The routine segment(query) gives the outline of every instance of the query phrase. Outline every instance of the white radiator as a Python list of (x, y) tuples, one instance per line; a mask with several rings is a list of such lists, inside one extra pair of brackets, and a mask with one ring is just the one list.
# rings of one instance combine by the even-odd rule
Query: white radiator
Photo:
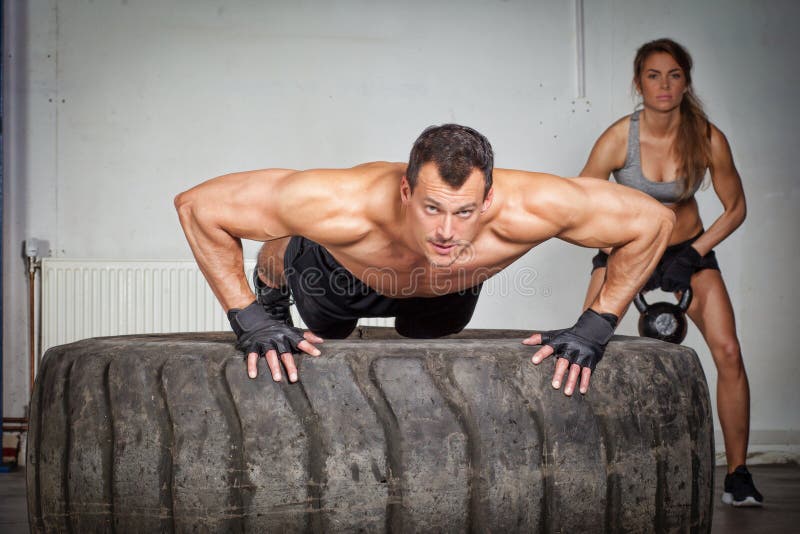
[[(194, 261), (187, 260), (75, 260), (45, 257), (42, 261), (41, 315), (42, 349), (91, 337), (131, 334), (203, 331), (229, 331), (230, 327), (222, 309)], [(359, 324), (375, 326), (392, 326), (393, 318), (361, 319)], [(293, 307), (293, 321), (301, 328), (305, 326)], [(255, 263), (250, 261), (244, 264), (249, 280)]]

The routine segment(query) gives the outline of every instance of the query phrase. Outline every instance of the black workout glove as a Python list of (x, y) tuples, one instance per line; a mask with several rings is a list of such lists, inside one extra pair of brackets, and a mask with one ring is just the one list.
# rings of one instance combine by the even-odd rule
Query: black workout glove
[(691, 287), (691, 278), (697, 267), (701, 266), (702, 257), (696, 249), (692, 246), (688, 246), (680, 251), (666, 267), (662, 276), (661, 283), (661, 289), (667, 292), (681, 291)]
[(609, 313), (600, 314), (591, 309), (587, 309), (579, 318), (575, 325), (568, 329), (556, 330), (541, 332), (542, 344), (554, 347), (554, 356), (567, 359), (570, 363), (590, 368), (593, 372), (597, 363), (601, 360), (608, 342), (612, 336), (618, 321), (617, 316)]
[(258, 302), (255, 301), (243, 309), (234, 308), (228, 311), (228, 316), (231, 326), (237, 337), (236, 348), (244, 352), (245, 356), (254, 352), (261, 356), (271, 349), (275, 349), (278, 355), (285, 353), (299, 352), (298, 344), (304, 339), (302, 330), (288, 325), (281, 321), (271, 318)]

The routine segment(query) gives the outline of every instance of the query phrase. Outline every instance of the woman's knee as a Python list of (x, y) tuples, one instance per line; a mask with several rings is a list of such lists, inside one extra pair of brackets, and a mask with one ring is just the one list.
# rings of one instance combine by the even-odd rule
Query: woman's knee
[(741, 350), (740, 345), (737, 339), (732, 338), (710, 344), (710, 348), (716, 363), (718, 374), (734, 377), (744, 373), (744, 367), (741, 355)]

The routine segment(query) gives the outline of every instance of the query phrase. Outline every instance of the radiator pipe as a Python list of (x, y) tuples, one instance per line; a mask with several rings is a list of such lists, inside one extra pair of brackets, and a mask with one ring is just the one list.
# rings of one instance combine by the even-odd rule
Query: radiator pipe
[(29, 372), (30, 376), (29, 397), (32, 395), (35, 378), (35, 298), (34, 293), (35, 289), (34, 285), (35, 277), (35, 271), (31, 270), (29, 272), (29, 357)]
[(35, 256), (27, 256), (29, 283), (29, 373), (30, 377), (29, 396), (32, 395), (34, 386), (36, 367), (36, 323), (35, 286), (36, 272), (40, 265), (40, 260)]
[(2, 432), (26, 432), (28, 429), (28, 424), (29, 422), (27, 417), (2, 417)]
[(41, 260), (38, 260), (37, 268), (39, 272), (38, 283), (38, 309), (36, 323), (38, 325), (37, 332), (37, 337), (36, 356), (37, 354), (36, 367), (37, 371), (41, 365), (43, 356), (42, 344), (43, 340), (43, 316), (42, 296), (43, 274)]
[(20, 423), (27, 424), (28, 422), (28, 418), (24, 417), (3, 417), (2, 420), (3, 423)]

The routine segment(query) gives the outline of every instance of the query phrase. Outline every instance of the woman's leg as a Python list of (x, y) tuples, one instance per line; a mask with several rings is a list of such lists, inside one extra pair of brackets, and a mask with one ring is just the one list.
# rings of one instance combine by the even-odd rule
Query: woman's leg
[(707, 342), (717, 369), (717, 411), (723, 433), (728, 469), (729, 474), (738, 466), (745, 464), (749, 437), (750, 413), (750, 405), (749, 386), (736, 333), (734, 315), (729, 296), (719, 270), (706, 269), (696, 273), (691, 279), (693, 298), (687, 313), (698, 327)]

